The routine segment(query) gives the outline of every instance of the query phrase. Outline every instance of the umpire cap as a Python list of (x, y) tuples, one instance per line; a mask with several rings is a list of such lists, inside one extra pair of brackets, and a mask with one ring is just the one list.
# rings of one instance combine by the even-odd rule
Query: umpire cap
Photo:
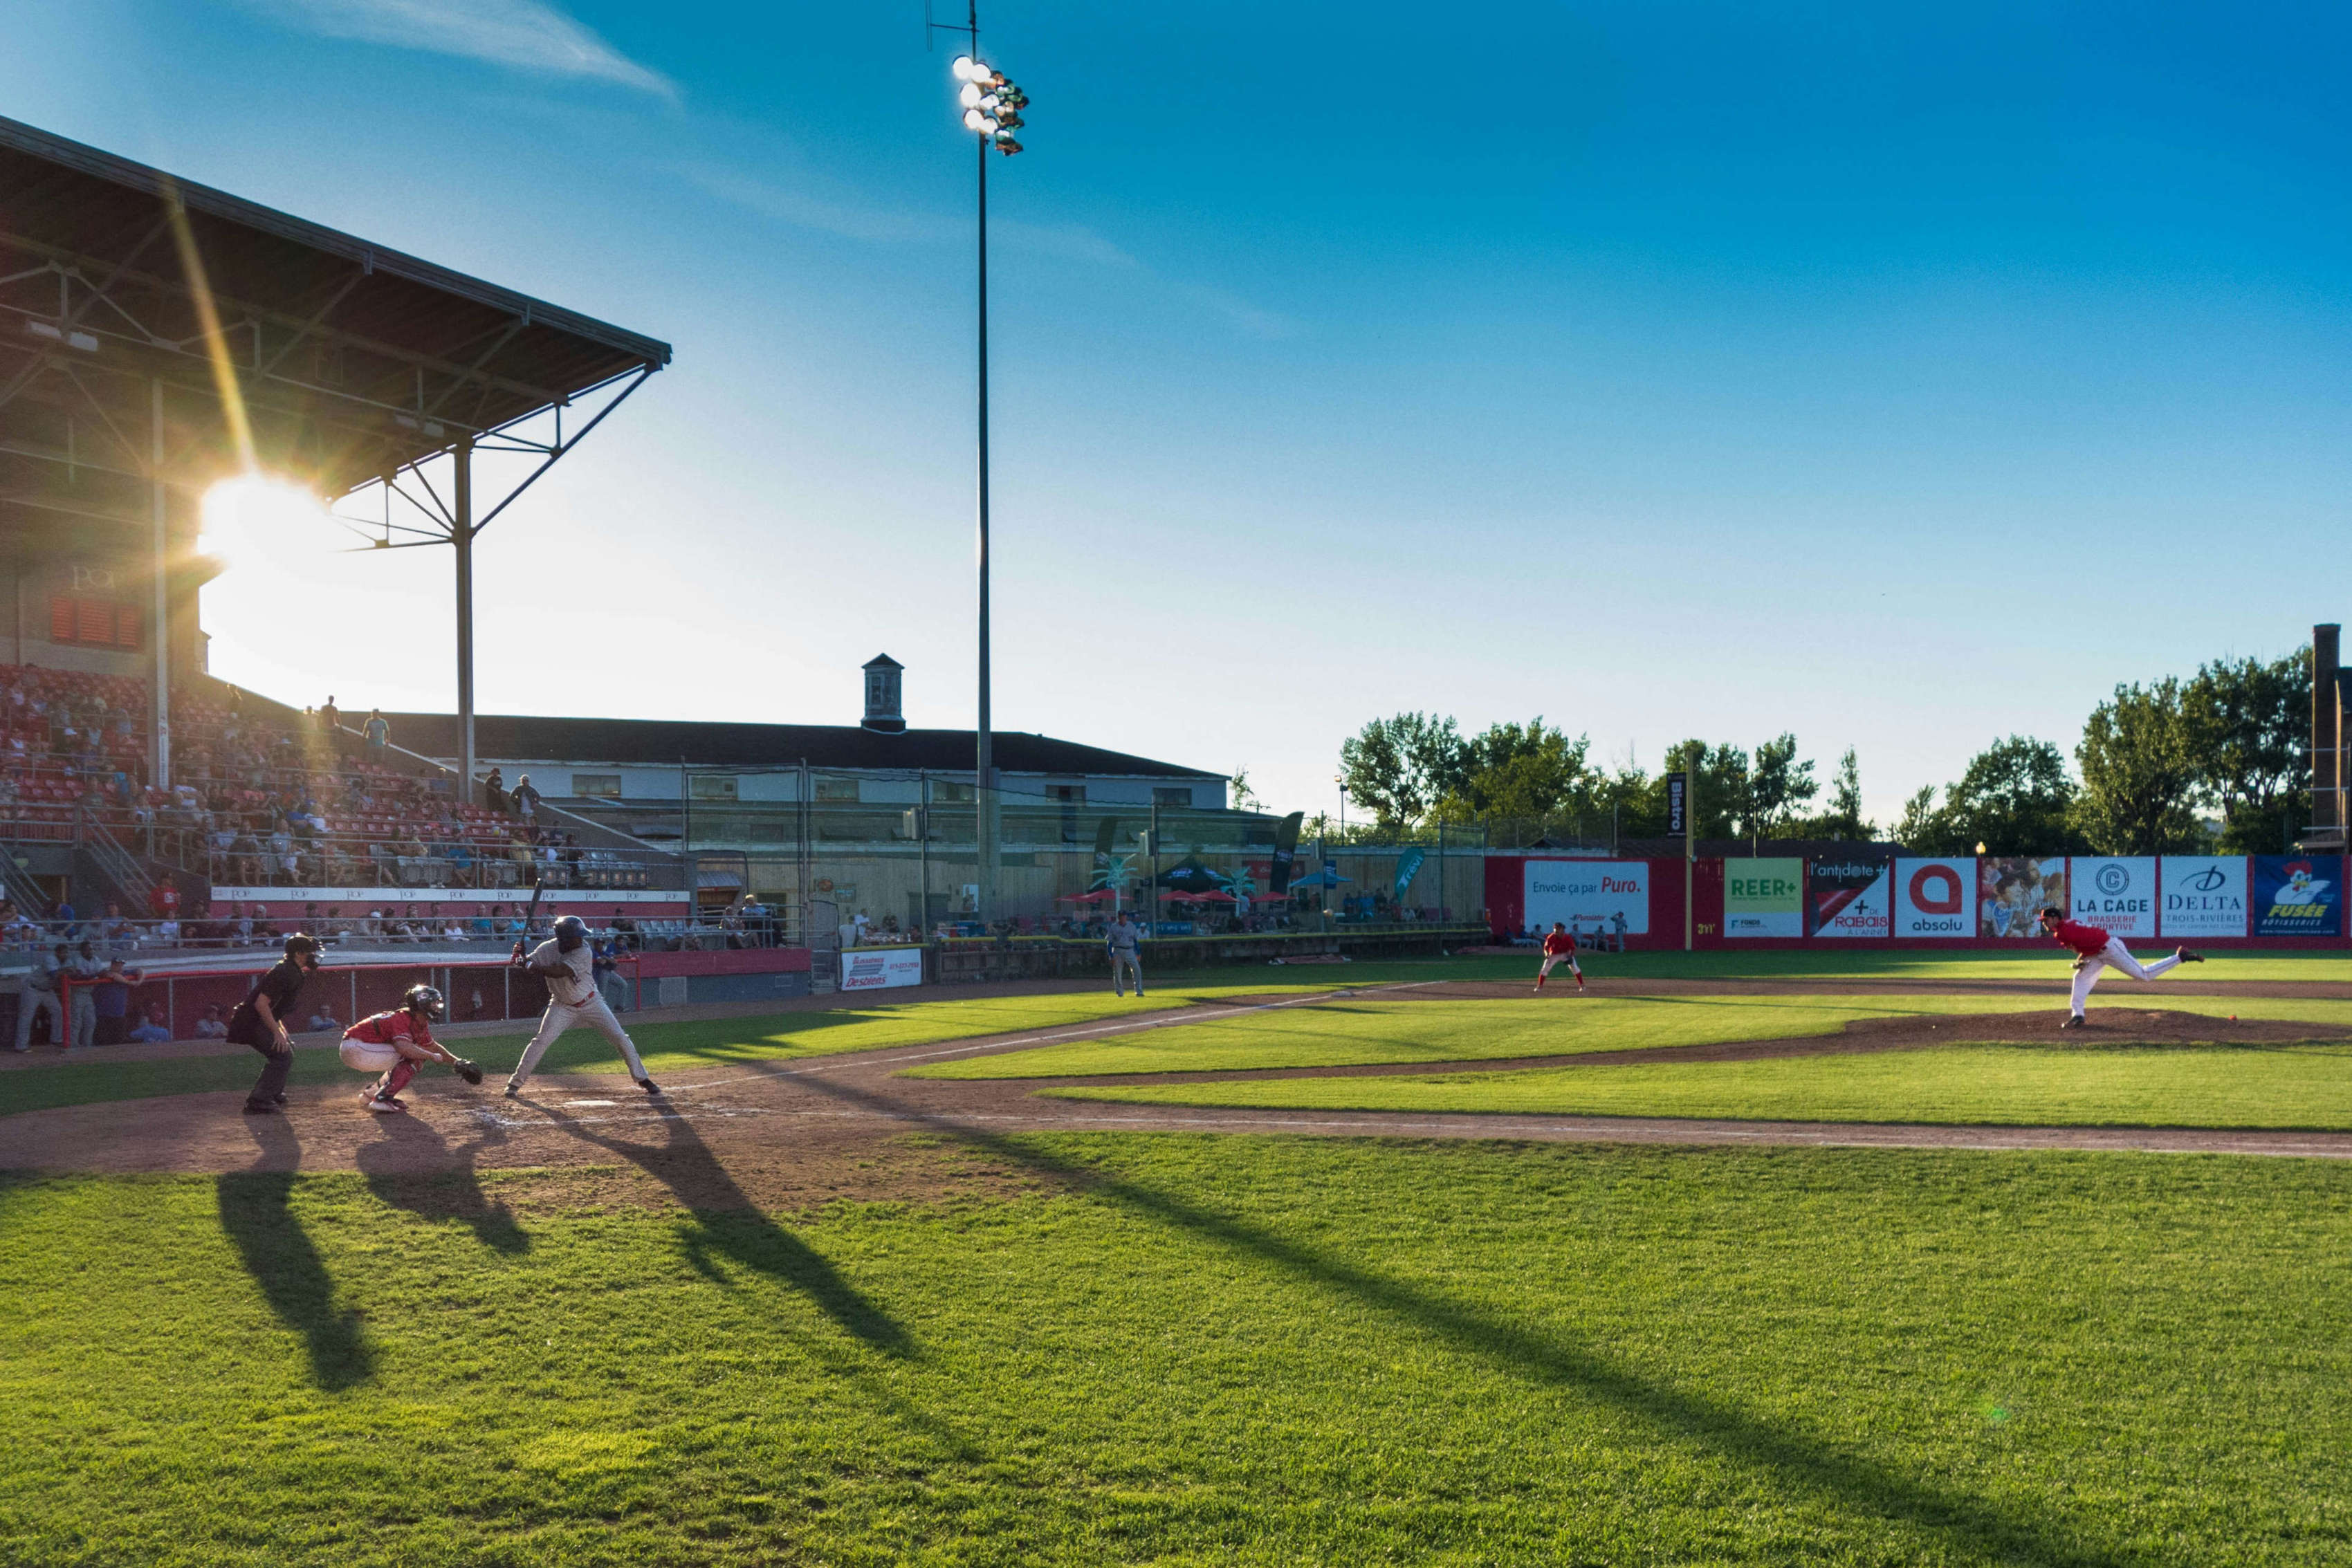
[(322, 953), (321, 944), (315, 938), (306, 934), (295, 933), (286, 936), (284, 940), (284, 954), (289, 958), (307, 954), (315, 956)]

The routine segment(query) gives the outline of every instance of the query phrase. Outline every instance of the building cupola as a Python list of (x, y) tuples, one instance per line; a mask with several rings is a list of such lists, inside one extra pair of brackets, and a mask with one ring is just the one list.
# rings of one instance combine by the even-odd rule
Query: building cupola
[(901, 712), (901, 684), (903, 666), (884, 653), (865, 664), (865, 713), (861, 726), (869, 730), (888, 733), (902, 733), (907, 727)]

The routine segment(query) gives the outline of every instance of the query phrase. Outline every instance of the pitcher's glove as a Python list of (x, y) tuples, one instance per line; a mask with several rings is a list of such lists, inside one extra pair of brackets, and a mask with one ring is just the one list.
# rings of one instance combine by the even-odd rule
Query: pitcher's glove
[(2087, 957), (2078, 955), (2074, 958), (2071, 967), (2074, 972), (2080, 973), (2085, 967), (2088, 961)]
[(472, 1061), (465, 1059), (459, 1059), (453, 1063), (453, 1071), (469, 1085), (479, 1085), (484, 1080), (483, 1071)]

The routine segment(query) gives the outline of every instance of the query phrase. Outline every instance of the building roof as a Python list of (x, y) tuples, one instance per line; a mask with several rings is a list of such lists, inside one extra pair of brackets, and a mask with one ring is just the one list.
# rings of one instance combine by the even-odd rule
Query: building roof
[[(519, 759), (650, 766), (788, 768), (805, 762), (814, 769), (928, 771), (970, 775), (975, 768), (973, 730), (914, 728), (892, 734), (858, 727), (477, 715), (476, 755), (484, 761)], [(1126, 776), (1220, 779), (1223, 775), (1034, 734), (992, 731), (993, 759), (1003, 773)], [(385, 714), (393, 741), (404, 749), (439, 758), (455, 758), (458, 749), (457, 721), (451, 714)]]

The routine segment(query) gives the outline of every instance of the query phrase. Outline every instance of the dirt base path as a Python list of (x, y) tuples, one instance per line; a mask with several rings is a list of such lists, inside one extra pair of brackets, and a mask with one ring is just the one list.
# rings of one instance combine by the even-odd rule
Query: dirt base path
[[(1655, 1144), (2209, 1152), (2352, 1158), (2352, 1134), (2185, 1128), (2005, 1127), (1264, 1110), (1097, 1103), (1040, 1098), (1037, 1090), (1059, 1084), (1496, 1070), (1911, 1050), (1974, 1040), (2170, 1044), (2202, 1041), (2257, 1043), (2350, 1037), (2339, 1030), (2267, 1020), (2240, 1022), (2146, 1009), (2094, 1009), (2092, 1030), (2060, 1036), (2054, 1013), (1863, 1020), (1838, 1036), (1507, 1061), (1062, 1080), (948, 1081), (897, 1076), (912, 1066), (1198, 1021), (1195, 1008), (1013, 1035), (785, 1062), (726, 1065), (666, 1076), (664, 1096), (649, 1098), (618, 1073), (543, 1075), (518, 1100), (436, 1076), (411, 1092), (412, 1114), (383, 1118), (362, 1111), (352, 1088), (298, 1090), (285, 1115), (246, 1117), (235, 1092), (110, 1103), (30, 1113), (0, 1121), (0, 1166), (45, 1172), (361, 1171), (395, 1199), (461, 1215), (488, 1203), (476, 1178), (491, 1170), (535, 1168), (564, 1201), (801, 1207), (839, 1198), (930, 1199), (953, 1191), (1031, 1186), (1053, 1178), (1002, 1140), (1034, 1131), (1164, 1131)], [(1350, 996), (1461, 995), (1468, 988), (1383, 988), (1228, 1004), (1219, 1011), (1288, 1009)]]

